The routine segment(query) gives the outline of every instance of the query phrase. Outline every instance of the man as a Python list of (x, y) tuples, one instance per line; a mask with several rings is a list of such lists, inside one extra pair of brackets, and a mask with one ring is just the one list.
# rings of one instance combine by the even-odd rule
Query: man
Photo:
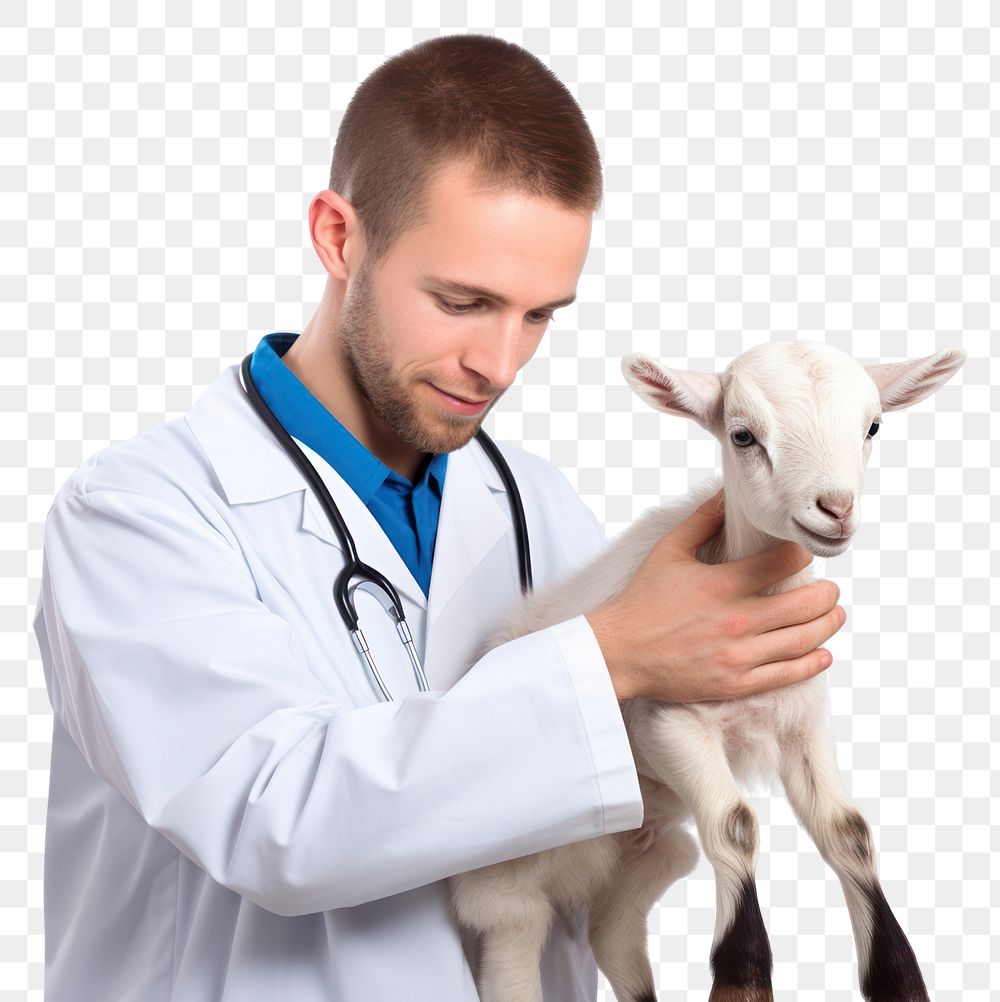
[[(379, 67), (356, 92), (338, 133), (330, 184), (310, 205), (311, 240), (329, 277), (320, 307), (301, 334), (262, 338), (253, 355), (254, 382), (287, 431), (306, 448), (369, 561), (398, 585), (432, 688), (419, 694), (393, 661), (393, 703), (374, 693), (332, 604), (331, 584), (344, 559), (304, 479), (251, 409), (231, 365), (187, 415), (91, 456), (60, 490), (46, 520), (42, 589), (35, 621), (54, 717), (45, 879), (47, 997), (51, 1002), (140, 999), (146, 1002), (476, 1000), (472, 954), (448, 907), (447, 875), (565, 843), (639, 825), (643, 808), (618, 700), (638, 693), (702, 700), (749, 689), (788, 684), (820, 670), (818, 645), (835, 630), (829, 582), (751, 603), (744, 597), (807, 563), (793, 544), (722, 567), (701, 566), (692, 555), (720, 526), (720, 512), (701, 511), (676, 530), (641, 569), (645, 586), (615, 603), (474, 657), (476, 648), (519, 598), (507, 497), (472, 436), (539, 345), (551, 313), (574, 298), (601, 189), (597, 150), (579, 108), (549, 70), (518, 46), (484, 36), (445, 36), (412, 48)], [(503, 445), (524, 500), (537, 589), (598, 552), (604, 534), (557, 468), (522, 450)], [(556, 924), (541, 961), (546, 1000), (593, 1000), (598, 984), (583, 913)], [(619, 654), (637, 616), (658, 623), (640, 649)], [(386, 641), (375, 652), (390, 657), (391, 624), (362, 617)]]

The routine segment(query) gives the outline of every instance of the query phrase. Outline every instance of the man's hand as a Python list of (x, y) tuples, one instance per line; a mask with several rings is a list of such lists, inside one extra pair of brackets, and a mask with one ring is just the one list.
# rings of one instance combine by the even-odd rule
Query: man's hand
[(797, 543), (787, 541), (745, 559), (708, 565), (695, 558), (698, 548), (719, 532), (724, 519), (721, 490), (655, 545), (622, 593), (586, 614), (604, 655), (619, 700), (640, 696), (678, 703), (730, 699), (796, 683), (818, 674), (832, 662), (831, 654), (819, 647), (845, 623), (846, 613), (837, 603), (841, 591), (833, 581), (820, 580), (777, 595), (760, 596), (755, 593), (806, 568), (813, 556)]

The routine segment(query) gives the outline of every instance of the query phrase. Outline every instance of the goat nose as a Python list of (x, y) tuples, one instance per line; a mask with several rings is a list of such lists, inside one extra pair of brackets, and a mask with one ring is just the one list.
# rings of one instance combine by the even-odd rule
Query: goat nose
[(832, 491), (818, 497), (816, 502), (818, 507), (839, 521), (843, 520), (851, 511), (853, 507), (853, 494), (848, 491)]

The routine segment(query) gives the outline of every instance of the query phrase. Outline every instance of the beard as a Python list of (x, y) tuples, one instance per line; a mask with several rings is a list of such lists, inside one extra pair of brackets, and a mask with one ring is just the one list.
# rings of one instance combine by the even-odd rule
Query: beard
[[(396, 437), (418, 452), (436, 454), (450, 452), (463, 447), (479, 430), (485, 417), (503, 394), (499, 393), (476, 419), (450, 413), (432, 404), (433, 391), (421, 389), (422, 377), (407, 384), (395, 374), (391, 366), (388, 336), (378, 317), (372, 280), (372, 271), (365, 260), (350, 286), (341, 307), (339, 333), (341, 350), (352, 379), (373, 412)], [(425, 381), (434, 382), (432, 374), (428, 373)]]

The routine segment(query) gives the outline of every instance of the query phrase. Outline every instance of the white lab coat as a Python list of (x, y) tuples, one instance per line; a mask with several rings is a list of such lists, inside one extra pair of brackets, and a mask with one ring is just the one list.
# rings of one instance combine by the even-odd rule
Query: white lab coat
[[(359, 595), (358, 612), (395, 703), (383, 702), (370, 681), (332, 600), (332, 584), (342, 565), (338, 542), (319, 501), (248, 402), (233, 364), (205, 391), (188, 414), (94, 454), (67, 479), (46, 516), (41, 590), (34, 624), (54, 715), (44, 878), (47, 1002), (469, 1002), (478, 998), (467, 957), (471, 947), (449, 910), (448, 874), (641, 824), (642, 802), (626, 731), (599, 646), (583, 615), (502, 646), (473, 664), (474, 651), (519, 596), (515, 537), (502, 481), (475, 440), (449, 456), (428, 600), (369, 510), (331, 467), (302, 443), (354, 533), (361, 558), (385, 573), (398, 589), (432, 692), (420, 694), (391, 620), (373, 598)], [(564, 574), (605, 544), (599, 524), (556, 466), (521, 449), (503, 444), (526, 508), (536, 589)], [(544, 1002), (593, 1002), (598, 981), (582, 909), (555, 926), (543, 956)]]

